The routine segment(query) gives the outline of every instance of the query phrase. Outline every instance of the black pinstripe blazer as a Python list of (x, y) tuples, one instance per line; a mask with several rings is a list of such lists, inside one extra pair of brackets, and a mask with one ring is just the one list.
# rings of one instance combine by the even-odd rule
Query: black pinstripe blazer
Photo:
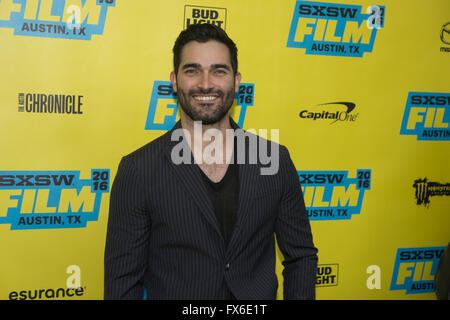
[[(226, 284), (237, 299), (275, 299), (278, 283), (275, 271), (275, 237), (284, 256), (284, 299), (314, 299), (317, 262), (317, 250), (314, 246), (297, 173), (286, 148), (279, 145), (279, 169), (276, 175), (260, 175), (261, 164), (239, 164), (239, 204), (236, 224), (228, 246), (226, 247), (208, 194), (197, 165), (185, 164), (176, 165), (171, 160), (171, 152), (177, 141), (171, 141), (171, 132), (181, 126), (179, 122), (172, 130), (122, 159), (112, 187), (105, 253), (104, 299), (142, 299), (145, 290), (147, 299), (223, 299)], [(232, 121), (232, 126), (236, 129), (237, 125)]]

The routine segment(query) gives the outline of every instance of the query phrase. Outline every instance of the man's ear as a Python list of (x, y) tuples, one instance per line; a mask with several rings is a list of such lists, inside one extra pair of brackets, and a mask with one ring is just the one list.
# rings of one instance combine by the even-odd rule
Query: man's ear
[(237, 93), (239, 89), (239, 87), (241, 80), (241, 75), (238, 71), (235, 76), (235, 92)]
[(170, 74), (170, 80), (172, 84), (173, 89), (176, 93), (177, 91), (176, 75), (174, 71), (173, 70)]

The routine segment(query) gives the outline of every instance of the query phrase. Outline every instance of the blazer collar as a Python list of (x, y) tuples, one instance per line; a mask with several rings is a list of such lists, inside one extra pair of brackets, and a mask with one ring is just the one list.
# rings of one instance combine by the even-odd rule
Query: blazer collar
[[(184, 139), (172, 141), (171, 137), (175, 130), (183, 128), (179, 120), (172, 129), (165, 134), (164, 153), (174, 171), (175, 175), (179, 180), (181, 185), (185, 188), (187, 192), (192, 198), (206, 218), (220, 235), (221, 233), (214, 209), (206, 188), (202, 179), (200, 169), (194, 162), (193, 154), (189, 152), (190, 163), (175, 164), (172, 160), (172, 151), (175, 146), (180, 143), (185, 143), (183, 150), (191, 150)], [(258, 165), (246, 163), (238, 165), (239, 179), (239, 187), (238, 208), (236, 224), (227, 249), (227, 253), (231, 250), (238, 240), (241, 227), (246, 220), (252, 204), (251, 200), (257, 188)], [(235, 130), (241, 129), (230, 116), (230, 121), (231, 127)], [(244, 139), (245, 143), (245, 150), (247, 157), (249, 150), (249, 139)]]
[[(201, 174), (199, 170), (202, 170), (195, 163), (192, 153), (186, 141), (179, 135), (180, 140), (172, 140), (172, 136), (177, 129), (182, 129), (181, 123), (179, 120), (172, 129), (165, 134), (164, 153), (166, 158), (181, 186), (185, 188), (188, 195), (190, 195), (193, 200), (209, 222), (216, 230), (220, 234), (221, 232), (219, 228), (217, 220), (215, 216), (214, 209), (206, 188), (202, 180)], [(189, 159), (189, 163), (184, 163), (176, 164), (172, 159), (172, 151), (177, 152), (174, 149), (178, 144), (179, 150), (189, 150), (188, 155), (182, 155)]]

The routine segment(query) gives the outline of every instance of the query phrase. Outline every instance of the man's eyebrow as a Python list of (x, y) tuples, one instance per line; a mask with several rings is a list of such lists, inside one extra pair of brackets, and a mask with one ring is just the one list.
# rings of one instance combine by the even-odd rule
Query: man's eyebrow
[(182, 66), (182, 70), (188, 69), (189, 68), (193, 68), (200, 69), (201, 67), (201, 65), (196, 63), (189, 63), (187, 64), (186, 64)]
[(231, 71), (231, 69), (229, 65), (225, 64), (213, 64), (212, 66), (211, 64), (211, 69), (217, 69), (221, 68), (225, 69), (229, 71)]
[[(188, 63), (182, 66), (182, 70), (184, 70), (190, 68), (201, 69), (202, 67), (200, 64), (196, 63)], [(230, 71), (231, 69), (229, 65), (225, 64), (220, 64), (212, 64), (210, 67), (211, 70), (222, 68)]]

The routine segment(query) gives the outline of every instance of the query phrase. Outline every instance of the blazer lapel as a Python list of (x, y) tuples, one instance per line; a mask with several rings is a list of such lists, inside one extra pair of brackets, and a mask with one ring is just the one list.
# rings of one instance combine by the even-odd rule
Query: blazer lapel
[[(177, 178), (181, 184), (192, 198), (206, 218), (219, 234), (222, 236), (214, 210), (213, 206), (201, 176), (200, 169), (194, 162), (193, 156), (188, 145), (184, 146), (184, 150), (189, 150), (190, 162), (186, 163), (176, 164), (172, 161), (171, 154), (174, 147), (179, 143), (187, 143), (183, 140), (181, 141), (172, 141), (171, 137), (174, 130), (181, 129), (181, 124), (179, 120), (172, 130), (166, 133), (164, 153)], [(249, 148), (249, 139), (244, 139), (245, 143), (245, 163), (238, 163), (239, 185), (239, 192), (237, 218), (235, 226), (230, 240), (228, 245), (227, 252), (230, 252), (238, 242), (241, 227), (246, 221), (251, 208), (254, 195), (257, 190), (257, 181), (259, 165), (249, 163), (249, 152), (255, 152), (254, 148)], [(230, 117), (231, 125), (235, 130), (241, 129)]]
[[(217, 219), (215, 215), (213, 206), (199, 171), (201, 169), (195, 164), (193, 156), (188, 145), (184, 139), (181, 141), (172, 141), (171, 137), (174, 130), (182, 128), (179, 120), (174, 128), (167, 133), (165, 139), (166, 137), (164, 152), (171, 167), (172, 167), (176, 177), (179, 181), (180, 185), (184, 187), (205, 217), (221, 236), (221, 232), (219, 228)], [(189, 150), (190, 161), (187, 163), (175, 164), (172, 158), (172, 150), (179, 143), (185, 144), (183, 150)]]
[[(233, 246), (238, 243), (241, 226), (246, 223), (250, 211), (253, 204), (252, 202), (257, 189), (257, 181), (259, 165), (250, 163), (249, 158), (249, 152), (255, 152), (254, 148), (250, 148), (249, 143), (249, 139), (244, 139), (245, 143), (245, 155), (240, 155), (239, 159), (245, 158), (245, 163), (238, 163), (239, 173), (239, 194), (238, 205), (237, 220), (226, 252), (232, 252)], [(240, 129), (235, 122), (231, 120), (232, 127), (236, 130)]]

